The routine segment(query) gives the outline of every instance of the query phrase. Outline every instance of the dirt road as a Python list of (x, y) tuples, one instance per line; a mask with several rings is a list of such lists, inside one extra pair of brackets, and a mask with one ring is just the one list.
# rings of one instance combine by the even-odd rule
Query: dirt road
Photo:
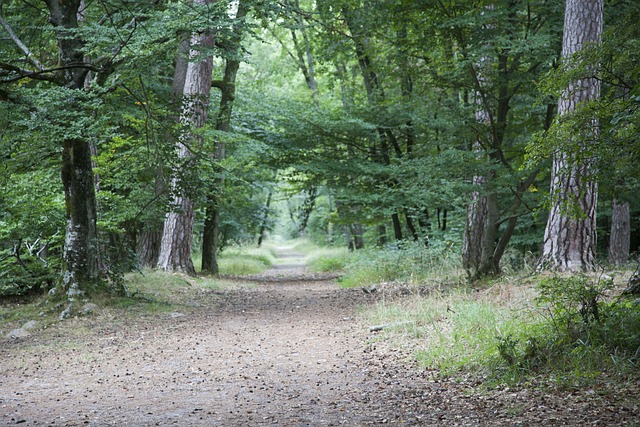
[(147, 316), (116, 318), (109, 310), (98, 310), (94, 316), (62, 322), (22, 340), (0, 340), (0, 425), (95, 426), (256, 426), (473, 425), (634, 425), (639, 413), (637, 406), (587, 394), (547, 395), (526, 390), (482, 392), (463, 382), (441, 379), (413, 364), (407, 354), (370, 342), (371, 335), (357, 311), (374, 300), (360, 289), (346, 290), (338, 288), (333, 281), (305, 272), (299, 258), (283, 252), (285, 263), (245, 282), (255, 284), (222, 291), (194, 289), (193, 303), (178, 307), (178, 311), (153, 313)]

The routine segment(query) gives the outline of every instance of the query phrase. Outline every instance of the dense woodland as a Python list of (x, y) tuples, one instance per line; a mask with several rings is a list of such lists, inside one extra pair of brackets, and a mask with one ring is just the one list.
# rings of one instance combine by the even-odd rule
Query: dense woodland
[[(284, 218), (284, 231), (356, 250), (378, 246), (402, 250), (404, 241), (456, 251), (470, 279), (499, 274), (506, 263), (559, 271), (588, 271), (603, 263), (625, 264), (640, 245), (638, 190), (640, 102), (640, 2), (630, 0), (542, 0), (329, 0), (188, 0), (176, 1), (72, 0), (0, 0), (0, 295), (18, 295), (57, 289), (70, 298), (104, 285), (118, 289), (123, 273), (144, 268), (218, 275), (218, 256), (229, 244), (258, 244)], [(201, 254), (202, 266), (192, 264), (193, 253)]]

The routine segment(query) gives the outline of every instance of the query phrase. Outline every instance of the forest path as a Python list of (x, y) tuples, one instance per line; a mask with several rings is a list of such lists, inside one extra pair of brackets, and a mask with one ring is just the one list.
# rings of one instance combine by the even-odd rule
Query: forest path
[(575, 425), (597, 421), (612, 426), (611, 419), (620, 420), (605, 401), (596, 407), (577, 398), (552, 398), (525, 390), (518, 391), (478, 392), (469, 383), (436, 379), (410, 362), (410, 356), (381, 344), (370, 344), (371, 335), (358, 313), (358, 308), (372, 303), (372, 297), (357, 289), (339, 289), (333, 281), (306, 271), (299, 255), (283, 248), (278, 265), (262, 274), (249, 279), (253, 286), (240, 285), (224, 291), (194, 289), (189, 302), (179, 307), (179, 312), (150, 313), (144, 316), (119, 316), (104, 308), (92, 317), (70, 319), (23, 340), (0, 342), (0, 425), (95, 426), (249, 426), (272, 425), (276, 426), (455, 425)]

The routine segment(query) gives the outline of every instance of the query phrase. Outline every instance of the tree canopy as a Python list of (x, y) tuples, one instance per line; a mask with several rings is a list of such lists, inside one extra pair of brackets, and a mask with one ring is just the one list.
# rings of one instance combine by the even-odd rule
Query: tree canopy
[[(203, 256), (203, 270), (216, 275), (215, 254), (232, 242), (254, 242), (275, 226), (273, 197), (283, 199), (291, 236), (305, 234), (354, 249), (411, 240), (427, 245), (444, 242), (457, 248), (471, 278), (500, 272), (506, 253), (517, 264), (529, 253), (540, 255), (549, 209), (558, 195), (550, 190), (553, 156), (561, 150), (589, 163), (599, 186), (597, 255), (601, 260), (611, 244), (612, 204), (628, 203), (631, 251), (640, 243), (635, 225), (640, 207), (632, 196), (637, 186), (640, 61), (638, 57), (640, 6), (634, 1), (605, 1), (602, 39), (570, 55), (561, 55), (565, 12), (562, 2), (549, 0), (445, 1), (374, 0), (314, 2), (303, 0), (259, 1), (43, 1), (0, 0), (0, 185), (0, 295), (19, 294), (61, 286), (68, 298), (103, 284), (116, 287), (121, 273), (145, 266), (157, 267), (167, 218), (193, 211), (193, 227), (185, 236)], [(185, 121), (186, 93), (183, 82), (190, 65), (210, 62), (204, 103)], [(570, 83), (587, 77), (601, 82), (600, 96), (579, 105), (574, 111), (558, 117), (558, 101)], [(586, 214), (568, 198), (561, 208), (574, 219)], [(587, 132), (597, 122), (598, 138)], [(193, 42), (206, 34), (211, 43)], [(191, 246), (180, 257), (191, 260)]]

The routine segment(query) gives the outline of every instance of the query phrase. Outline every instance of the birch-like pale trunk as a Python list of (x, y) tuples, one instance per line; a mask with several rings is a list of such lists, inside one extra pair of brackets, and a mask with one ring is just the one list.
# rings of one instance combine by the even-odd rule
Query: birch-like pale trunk
[[(592, 164), (587, 161), (576, 161), (574, 155), (568, 151), (557, 151), (553, 158), (550, 192), (552, 199), (552, 203), (545, 231), (543, 249), (539, 267), (557, 271), (577, 271), (593, 269), (596, 255), (596, 221), (597, 187)], [(568, 58), (591, 43), (599, 43), (601, 39), (603, 15), (603, 0), (566, 0), (562, 54), (563, 58)], [(600, 82), (594, 78), (584, 78), (573, 82), (566, 88), (559, 101), (558, 110), (559, 116), (573, 112), (582, 104), (598, 98), (600, 91)], [(585, 140), (578, 142), (578, 146), (598, 137), (598, 122), (594, 119), (591, 123), (592, 128), (583, 135)]]
[[(184, 179), (196, 169), (197, 163), (195, 151), (202, 146), (202, 139), (194, 130), (204, 127), (207, 119), (207, 113), (211, 88), (213, 63), (211, 54), (203, 55), (199, 48), (209, 48), (213, 46), (213, 36), (205, 32), (192, 34), (190, 57), (185, 80), (180, 121), (184, 129), (177, 143), (178, 158), (180, 162), (180, 168), (170, 182), (173, 209), (166, 215), (157, 267), (166, 271), (178, 271), (191, 275), (195, 275), (195, 269), (191, 258), (193, 234), (195, 204), (192, 197), (187, 190), (188, 180)], [(205, 3), (207, 0), (194, 0), (194, 3)]]
[[(140, 228), (137, 243), (137, 254), (139, 266), (153, 268), (157, 266), (161, 248), (163, 233), (164, 221), (152, 221), (145, 222)], [(172, 108), (175, 109), (175, 115), (172, 119), (178, 122), (178, 117), (184, 90), (185, 81), (189, 63), (188, 58), (190, 50), (190, 37), (185, 37), (178, 46), (171, 92), (172, 96)], [(167, 184), (164, 175), (162, 164), (157, 166), (154, 194), (158, 198), (167, 191)], [(168, 134), (166, 138), (173, 138), (173, 135)]]

